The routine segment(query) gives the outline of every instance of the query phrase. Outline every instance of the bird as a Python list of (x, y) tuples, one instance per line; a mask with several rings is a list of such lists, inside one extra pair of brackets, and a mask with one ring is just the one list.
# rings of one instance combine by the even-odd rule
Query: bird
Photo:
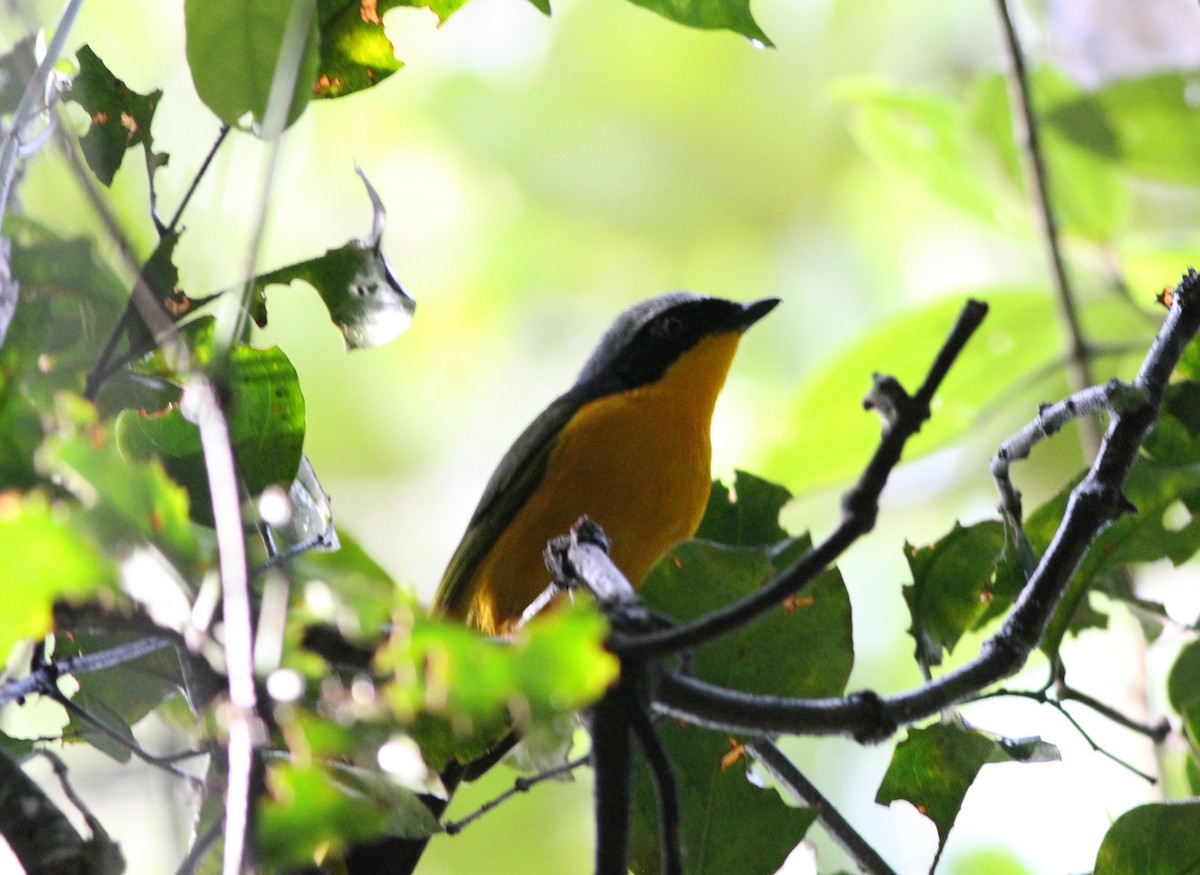
[[(430, 616), (459, 621), (489, 637), (507, 634), (550, 581), (541, 556), (548, 541), (567, 532), (579, 517), (587, 515), (605, 529), (615, 565), (637, 586), (655, 559), (676, 542), (693, 536), (701, 523), (710, 491), (712, 415), (743, 333), (780, 303), (772, 297), (745, 304), (688, 292), (672, 292), (639, 303), (618, 315), (568, 390), (549, 404), (518, 437), (494, 471), (440, 582), (431, 607)], [(429, 839), (387, 839), (354, 847), (345, 858), (349, 875), (413, 872)], [(440, 818), (460, 780), (474, 780), (518, 741), (512, 731), (486, 757), (472, 763), (449, 762), (441, 775), (445, 796), (423, 798), (432, 815)]]
[(432, 606), (432, 615), (458, 620), (488, 636), (506, 634), (549, 582), (542, 558), (547, 541), (566, 532), (585, 514), (603, 528), (612, 544), (611, 559), (636, 587), (656, 559), (674, 543), (692, 537), (699, 527), (709, 497), (711, 472), (711, 418), (743, 333), (780, 303), (772, 297), (745, 304), (688, 292), (673, 292), (648, 299), (624, 311), (606, 332), (569, 389), (549, 404), (514, 442), (493, 473), (439, 584)]

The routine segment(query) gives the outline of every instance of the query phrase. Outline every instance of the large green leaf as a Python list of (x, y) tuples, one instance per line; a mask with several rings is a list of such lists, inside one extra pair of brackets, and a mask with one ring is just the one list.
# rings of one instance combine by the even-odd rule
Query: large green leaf
[[(757, 875), (778, 870), (816, 818), (816, 810), (786, 806), (776, 790), (753, 785), (747, 775), (745, 759), (735, 747), (737, 742), (720, 734), (675, 723), (663, 723), (657, 731), (670, 755), (675, 773), (682, 816), (682, 842), (684, 853), (684, 870), (687, 875)], [(660, 872), (657, 822), (650, 782), (645, 766), (640, 764), (635, 789), (630, 868), (637, 875)]]
[(38, 469), (54, 478), (81, 501), (87, 509), (80, 519), (110, 551), (120, 554), (139, 544), (154, 544), (185, 577), (197, 568), (198, 544), (188, 516), (188, 497), (182, 488), (169, 478), (158, 460), (132, 461), (121, 453), (109, 430), (96, 420), (94, 409), (82, 402), (73, 403), (65, 396), (59, 399), (57, 428), (37, 454)]
[(91, 126), (80, 142), (87, 164), (105, 186), (110, 186), (127, 149), (137, 145), (144, 145), (149, 153), (151, 146), (151, 123), (162, 93), (161, 88), (145, 95), (132, 91), (124, 82), (113, 75), (89, 46), (83, 46), (77, 54), (80, 70), (70, 86), (69, 98), (77, 102), (90, 115)]
[[(787, 405), (779, 427), (763, 446), (764, 468), (798, 492), (848, 479), (863, 467), (879, 441), (880, 425), (876, 415), (863, 413), (860, 401), (872, 386), (872, 372), (883, 371), (899, 379), (910, 391), (915, 391), (941, 346), (964, 301), (959, 296), (916, 309), (863, 336), (825, 364), (818, 373), (805, 381), (799, 396)], [(976, 294), (990, 305), (988, 317), (953, 367), (934, 401), (933, 415), (907, 448), (908, 459), (932, 451), (971, 429), (984, 409), (1012, 387), (1014, 380), (1055, 360), (1059, 346), (1058, 330), (1050, 298), (1030, 291), (998, 291)]]
[(1111, 82), (1098, 90), (1060, 104), (1048, 112), (1045, 119), (1048, 126), (1084, 149), (1126, 171), (1152, 180), (1189, 185), (1200, 185), (1200, 168), (1195, 159), (1195, 144), (1200, 138), (1200, 112), (1194, 98), (1195, 72), (1169, 72)]
[(1152, 803), (1137, 807), (1120, 816), (1109, 829), (1097, 853), (1094, 875), (1177, 875), (1195, 871), (1200, 864), (1200, 831), (1196, 827), (1200, 820), (1200, 800)]
[(84, 533), (80, 532), (64, 508), (56, 508), (38, 494), (21, 494), (11, 490), (0, 496), (0, 555), (4, 556), (5, 570), (0, 576), (0, 603), (6, 607), (0, 613), (0, 654), (6, 655), (21, 638), (42, 638), (51, 630), (52, 606), (59, 599), (73, 600), (86, 599), (116, 583), (117, 568)]
[[(682, 623), (697, 618), (749, 594), (812, 548), (809, 537), (790, 538), (778, 523), (779, 511), (792, 498), (785, 488), (739, 471), (732, 490), (715, 483), (699, 536), (716, 541), (698, 540), (675, 545), (648, 573), (640, 590), (650, 606)], [(693, 727), (663, 725), (659, 733), (679, 779), (687, 872), (732, 873), (774, 871), (804, 834), (814, 812), (787, 807), (776, 792), (750, 786), (742, 766), (728, 767), (722, 760), (731, 751), (728, 737)], [(832, 568), (782, 607), (693, 655), (691, 669), (696, 676), (714, 683), (746, 691), (797, 697), (837, 696), (843, 692), (853, 664), (851, 607), (841, 574)], [(632, 846), (634, 871), (655, 872), (659, 853), (656, 806), (648, 772), (641, 768), (635, 786)]]
[[(187, 37), (186, 54), (193, 81), (201, 100), (226, 124), (236, 124), (248, 112), (259, 125), (264, 120), (277, 64), (290, 51), (300, 51), (300, 61), (286, 120), (289, 125), (298, 118), (311, 98), (319, 64), (316, 0), (187, 0), (184, 6)], [(290, 17), (294, 14), (307, 16), (308, 25), (302, 33), (302, 46), (284, 46)]]

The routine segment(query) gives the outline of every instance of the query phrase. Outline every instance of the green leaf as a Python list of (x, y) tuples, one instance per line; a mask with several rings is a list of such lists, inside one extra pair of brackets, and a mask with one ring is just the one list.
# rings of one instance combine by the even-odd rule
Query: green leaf
[[(248, 112), (258, 125), (263, 122), (277, 65), (293, 50), (300, 51), (300, 62), (286, 120), (288, 126), (301, 115), (312, 95), (319, 65), (318, 24), (314, 0), (186, 0), (184, 7), (186, 30), (186, 54), (195, 88), (202, 101), (226, 124), (235, 125)], [(308, 25), (303, 32), (303, 46), (284, 46), (292, 11), (297, 15), (307, 15)]]
[(1134, 808), (1120, 816), (1108, 830), (1097, 853), (1094, 875), (1173, 875), (1193, 871), (1200, 862), (1200, 831), (1195, 827), (1200, 821), (1200, 800), (1152, 803)]
[(732, 491), (718, 480), (713, 482), (704, 517), (695, 536), (697, 540), (712, 541), (730, 546), (748, 546), (769, 545), (786, 539), (790, 536), (780, 525), (778, 520), (781, 510), (792, 498), (791, 493), (784, 487), (738, 469), (735, 473), (735, 481)]
[(899, 800), (909, 802), (935, 825), (939, 838), (939, 855), (967, 792), (981, 767), (992, 760), (1001, 749), (995, 740), (981, 733), (941, 723), (924, 728), (909, 730), (906, 739), (898, 744), (875, 799), (878, 804), (887, 805)]
[[(733, 490), (715, 482), (703, 523), (695, 540), (676, 545), (652, 567), (640, 591), (650, 606), (682, 623), (700, 617), (752, 592), (812, 547), (809, 537), (791, 538), (779, 525), (778, 514), (791, 497), (785, 488), (739, 470)], [(747, 873), (777, 870), (811, 823), (815, 812), (787, 807), (776, 792), (751, 786), (742, 766), (729, 767), (722, 762), (732, 743), (726, 736), (692, 727), (664, 723), (658, 731), (679, 778), (687, 873)], [(751, 692), (800, 697), (841, 696), (853, 665), (851, 607), (841, 574), (832, 568), (782, 607), (750, 625), (693, 654), (691, 672), (710, 682)], [(635, 790), (631, 868), (636, 872), (656, 872), (658, 861), (657, 813), (649, 774), (641, 768)]]
[(85, 45), (77, 54), (80, 71), (72, 82), (68, 96), (82, 107), (91, 117), (91, 127), (81, 140), (82, 150), (90, 168), (105, 186), (110, 186), (127, 149), (137, 145), (144, 145), (148, 153), (151, 148), (151, 123), (162, 93), (161, 88), (143, 96), (129, 89), (124, 82), (113, 75), (90, 47)]
[[(705, 730), (668, 721), (656, 729), (669, 754), (675, 770), (682, 820), (682, 842), (684, 853), (684, 871), (689, 875), (753, 875), (777, 871), (817, 817), (814, 809), (788, 807), (775, 790), (752, 785), (733, 739)], [(652, 786), (646, 765), (640, 761), (634, 790), (630, 869), (637, 875), (660, 872), (657, 818)]]
[[(634, 4), (657, 13), (674, 22), (697, 29), (726, 29), (742, 35), (761, 47), (773, 47), (773, 43), (761, 29), (750, 13), (749, 0), (631, 0)], [(548, 12), (535, 0), (535, 5), (544, 12)]]
[(1172, 72), (1114, 81), (1100, 89), (1060, 104), (1045, 114), (1045, 124), (1079, 147), (1115, 164), (1118, 169), (1152, 180), (1188, 185), (1200, 184), (1200, 167), (1194, 159), (1194, 147), (1200, 136), (1200, 114), (1192, 93), (1196, 87), (1195, 72)]
[(1014, 555), (1011, 562), (1005, 562), (1007, 541), (1004, 525), (996, 521), (986, 521), (964, 528), (957, 522), (951, 532), (934, 544), (919, 548), (906, 544), (905, 553), (914, 582), (902, 591), (913, 622), (909, 630), (915, 639), (918, 658), (926, 665), (940, 665), (943, 652), (950, 653), (963, 633), (975, 629), (1011, 605), (1024, 582)]
[(1200, 463), (1200, 383), (1188, 381), (1169, 384), (1154, 430), (1147, 438), (1144, 447), (1146, 453), (1159, 462), (1173, 466), (1188, 466)]
[(395, 784), (384, 772), (333, 763), (298, 763), (275, 763), (267, 771), (267, 794), (257, 809), (257, 850), (261, 862), (268, 871), (279, 871), (313, 863), (316, 851), (328, 842), (338, 849), (349, 843), (367, 841), (386, 835), (415, 838), (429, 836), (440, 829), (430, 811), (417, 794)]
[(121, 453), (109, 430), (96, 421), (94, 409), (81, 400), (73, 404), (64, 396), (58, 405), (57, 428), (36, 455), (38, 467), (77, 497), (88, 509), (80, 518), (102, 543), (119, 556), (136, 544), (154, 544), (185, 576), (197, 569), (199, 545), (188, 517), (188, 497), (184, 490), (169, 478), (158, 460), (132, 461)]
[(1200, 641), (1193, 640), (1181, 649), (1170, 670), (1167, 681), (1168, 698), (1173, 709), (1181, 714), (1186, 706), (1200, 700)]
[[(832, 568), (807, 587), (800, 596), (752, 624), (695, 653), (693, 671), (697, 677), (750, 692), (790, 696), (820, 697), (841, 695), (853, 664), (850, 603), (840, 572)], [(747, 547), (737, 548), (691, 540), (675, 546), (650, 569), (640, 590), (649, 605), (683, 623), (698, 618), (755, 591), (782, 569), (771, 560), (779, 548)], [(812, 546), (807, 537), (784, 543), (796, 553), (806, 552)]]
[(353, 241), (337, 249), (329, 250), (321, 257), (298, 263), (255, 277), (256, 300), (252, 305), (252, 316), (260, 327), (266, 325), (265, 288), (270, 285), (286, 285), (301, 279), (314, 288), (323, 300), (332, 320), (343, 336), (347, 349), (379, 346), (390, 342), (407, 330), (412, 320), (415, 304), (395, 277), (380, 248), (366, 241)]
[[(1081, 562), (1051, 620), (1041, 646), (1047, 653), (1056, 654), (1066, 632), (1079, 628), (1080, 611), (1086, 611), (1088, 590), (1095, 584), (1106, 583), (1109, 595), (1128, 601), (1133, 597), (1118, 581), (1108, 582), (1109, 573), (1128, 563), (1170, 559), (1176, 566), (1191, 557), (1200, 547), (1200, 521), (1186, 509), (1200, 499), (1200, 468), (1179, 468), (1165, 466), (1143, 457), (1132, 468), (1123, 493), (1138, 509), (1138, 513), (1124, 515), (1101, 533)], [(1057, 529), (1076, 480), (1064, 486), (1057, 496), (1029, 516), (1024, 528), (1036, 553), (1045, 550)], [(1174, 511), (1183, 511), (1188, 518), (1180, 526), (1173, 517)]]
[[(854, 108), (849, 130), (866, 156), (885, 172), (910, 182), (923, 193), (931, 193), (960, 209), (985, 221), (1009, 224), (1023, 220), (1019, 196), (1020, 174), (1007, 175), (1005, 160), (1015, 154), (1011, 145), (1011, 129), (1007, 124), (1006, 100), (975, 100), (976, 118), (967, 115), (972, 103), (928, 91), (900, 90), (889, 84), (863, 82), (844, 85), (839, 94)], [(978, 107), (986, 107), (989, 114), (980, 118)], [(981, 120), (995, 125), (991, 130), (981, 125)]]
[(42, 638), (51, 630), (52, 606), (57, 599), (82, 600), (116, 584), (117, 568), (92, 542), (73, 525), (64, 508), (52, 507), (42, 496), (11, 491), (0, 496), (0, 555), (5, 556), (5, 572), (0, 575), (0, 604), (7, 606), (0, 614), (0, 654), (7, 654), (21, 638)]
[(582, 603), (537, 617), (510, 643), (488, 639), (455, 623), (424, 620), (410, 608), (409, 625), (401, 622), (392, 639), (376, 658), (380, 669), (394, 673), (394, 680), (384, 686), (381, 694), (401, 723), (410, 727), (427, 761), (439, 769), (453, 757), (465, 762), (485, 752), (516, 721), (523, 726), (545, 724), (592, 704), (618, 676), (618, 661), (603, 647), (608, 625), (592, 606)]
[[(305, 426), (305, 406), (295, 369), (282, 351), (275, 347), (260, 349), (238, 344), (231, 348), (227, 366), (228, 389), (224, 407), (239, 475), (249, 495), (257, 495), (271, 483), (287, 488), (296, 476), (300, 463)], [(134, 459), (161, 458), (168, 473), (188, 490), (194, 520), (205, 522), (212, 517), (206, 470), (198, 429), (184, 417), (178, 404), (159, 413), (126, 410), (117, 419), (117, 433), (121, 448)], [(213, 329), (212, 320), (203, 320), (188, 338), (202, 361), (206, 359)]]
[[(764, 467), (794, 490), (803, 491), (848, 479), (862, 468), (879, 442), (879, 418), (864, 413), (859, 402), (871, 388), (873, 372), (882, 370), (896, 377), (911, 391), (915, 392), (963, 305), (963, 298), (956, 296), (903, 315), (846, 347), (805, 382), (800, 395), (788, 404), (780, 426), (763, 448)], [(1013, 381), (1054, 359), (1060, 341), (1051, 300), (1041, 293), (998, 291), (973, 295), (989, 302), (990, 313), (955, 365), (934, 400), (934, 414), (906, 449), (908, 460), (945, 445), (974, 426), (981, 411), (1012, 387)]]
[(381, 0), (367, 5), (359, 0), (318, 0), (320, 47), (320, 61), (314, 94), (317, 98), (334, 98), (344, 96), (376, 85), (401, 68), (404, 63), (396, 58), (393, 45), (386, 35), (383, 20), (384, 14), (395, 7), (427, 7), (437, 15), (440, 24), (465, 4), (466, 0)]

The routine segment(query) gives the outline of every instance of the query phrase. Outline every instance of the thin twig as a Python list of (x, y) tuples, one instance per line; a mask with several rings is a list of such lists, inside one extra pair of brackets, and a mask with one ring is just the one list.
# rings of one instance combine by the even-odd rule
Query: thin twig
[(5, 214), (16, 167), (22, 132), (25, 126), (42, 108), (38, 103), (44, 95), (45, 84), (58, 61), (82, 4), (83, 0), (69, 0), (64, 7), (44, 56), (27, 84), (11, 120), (11, 127), (0, 146), (0, 224)]
[[(1068, 374), (1072, 392), (1078, 392), (1092, 384), (1089, 362), (1088, 346), (1081, 327), (1076, 305), (1062, 253), (1058, 227), (1051, 201), (1049, 180), (1040, 141), (1038, 123), (1032, 106), (1029, 80), (1023, 53), (1010, 11), (1007, 0), (996, 0), (996, 8), (1000, 22), (1004, 48), (1009, 65), (1008, 81), (1014, 133), (1023, 158), (1023, 164), (1053, 281), (1059, 316), (1068, 341)], [(1087, 417), (1081, 423), (1081, 435), (1086, 456), (1091, 457), (1099, 446), (1100, 432), (1094, 419)]]
[(168, 639), (149, 637), (91, 654), (83, 654), (58, 662), (35, 666), (28, 677), (0, 685), (0, 706), (36, 693), (44, 692), (52, 686), (56, 678), (104, 670), (136, 660), (173, 644)]
[(677, 786), (671, 761), (646, 712), (638, 707), (631, 712), (633, 732), (645, 754), (655, 792), (659, 823), (660, 869), (663, 875), (682, 875), (684, 870), (682, 854), (683, 850), (680, 829), (682, 818), (679, 806)]
[(453, 836), (518, 794), (526, 793), (535, 786), (548, 780), (552, 780), (572, 772), (590, 761), (590, 753), (542, 771), (535, 775), (515, 779), (512, 786), (494, 798), (482, 804), (479, 808), (457, 821), (446, 821), (443, 825), (444, 834)]
[(225, 140), (231, 129), (229, 125), (223, 123), (215, 141), (203, 160), (170, 221), (159, 237), (175, 231), (184, 211), (190, 202), (199, 184), (206, 174), (219, 149)]
[(816, 810), (818, 819), (827, 832), (855, 861), (861, 870), (872, 875), (895, 875), (894, 871), (882, 858), (871, 844), (859, 834), (830, 801), (824, 796), (774, 743), (765, 738), (746, 745), (750, 752), (774, 780), (788, 791), (797, 801)]

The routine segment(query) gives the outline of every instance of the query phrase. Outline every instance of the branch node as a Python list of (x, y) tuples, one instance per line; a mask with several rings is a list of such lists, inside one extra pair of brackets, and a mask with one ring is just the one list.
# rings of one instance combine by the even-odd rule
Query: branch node
[(871, 690), (863, 690), (852, 694), (847, 698), (855, 710), (867, 712), (865, 720), (856, 725), (860, 726), (854, 732), (854, 739), (861, 744), (874, 744), (890, 738), (898, 730), (898, 723), (886, 706), (883, 697)]

